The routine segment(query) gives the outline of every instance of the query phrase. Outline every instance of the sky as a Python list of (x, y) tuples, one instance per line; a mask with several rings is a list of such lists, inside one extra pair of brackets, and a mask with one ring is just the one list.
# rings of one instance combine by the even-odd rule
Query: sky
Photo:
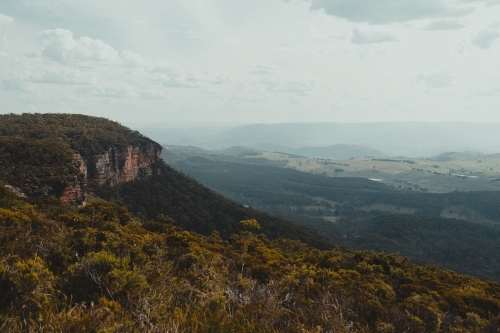
[(431, 121), (500, 122), (500, 0), (160, 0), (133, 1), (127, 0), (1, 0), (0, 8), (0, 113), (46, 112), (77, 113), (106, 117), (129, 124), (154, 123), (219, 123), (344, 122)]

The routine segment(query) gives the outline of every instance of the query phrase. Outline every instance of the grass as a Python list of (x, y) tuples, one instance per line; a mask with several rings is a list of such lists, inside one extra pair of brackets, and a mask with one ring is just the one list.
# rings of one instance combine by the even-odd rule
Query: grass
[[(383, 179), (384, 183), (396, 186), (411, 187), (415, 190), (425, 189), (429, 192), (438, 193), (448, 192), (457, 190), (462, 191), (477, 191), (484, 190), (495, 191), (500, 190), (500, 181), (492, 181), (500, 178), (500, 154), (479, 156), (463, 154), (450, 154), (451, 160), (443, 162), (423, 158), (393, 157), (388, 159), (400, 162), (374, 160), (370, 158), (358, 158), (346, 160), (337, 160), (319, 159), (295, 156), (279, 153), (265, 152), (258, 157), (276, 161), (287, 161), (287, 167), (306, 172), (319, 173), (325, 173), (330, 176), (345, 177), (360, 177), (376, 179)], [(336, 172), (335, 169), (343, 169), (343, 172)]]

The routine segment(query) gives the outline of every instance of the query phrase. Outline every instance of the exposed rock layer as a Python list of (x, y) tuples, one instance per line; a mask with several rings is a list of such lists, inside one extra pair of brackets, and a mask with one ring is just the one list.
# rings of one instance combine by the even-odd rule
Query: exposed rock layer
[(79, 154), (75, 154), (75, 161), (78, 165), (81, 173), (81, 177), (75, 177), (75, 181), (67, 186), (60, 197), (60, 200), (65, 203), (81, 203), (85, 201), (87, 190), (87, 180), (91, 180), (100, 185), (116, 186), (122, 183), (138, 179), (144, 179), (152, 175), (159, 173), (159, 169), (156, 168), (156, 164), (161, 154), (161, 150), (157, 148), (152, 143), (140, 146), (113, 147), (99, 155), (88, 158), (85, 161)]
[(87, 186), (87, 167), (83, 159), (80, 154), (74, 154), (74, 160), (78, 167), (81, 175), (76, 176), (73, 182), (71, 183), (64, 189), (62, 194), (59, 199), (64, 203), (82, 203), (86, 200)]
[(91, 159), (89, 167), (89, 178), (96, 181), (100, 185), (116, 186), (121, 183), (137, 179), (143, 179), (154, 174), (156, 169), (155, 165), (160, 156), (161, 152), (152, 144), (148, 144), (142, 146), (114, 147), (103, 153)]

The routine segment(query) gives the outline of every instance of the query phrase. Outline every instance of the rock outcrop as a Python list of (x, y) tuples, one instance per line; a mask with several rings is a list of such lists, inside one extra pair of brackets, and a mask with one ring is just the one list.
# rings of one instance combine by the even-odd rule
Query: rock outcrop
[(28, 197), (18, 188), (10, 185), (4, 185), (4, 187), (8, 189), (10, 191), (14, 193), (17, 197), (26, 198)]
[(87, 190), (87, 166), (80, 154), (74, 154), (74, 161), (78, 166), (80, 173), (79, 175), (75, 175), (74, 181), (67, 186), (59, 198), (63, 203), (76, 203), (80, 204), (84, 202), (86, 198)]
[(148, 144), (142, 146), (114, 147), (103, 153), (91, 159), (89, 167), (89, 178), (95, 181), (100, 185), (115, 186), (119, 184), (137, 179), (144, 179), (156, 173), (155, 165), (160, 157), (161, 151), (152, 144)]
[(74, 181), (67, 186), (60, 197), (60, 200), (65, 203), (84, 203), (87, 192), (87, 180), (93, 181), (100, 185), (115, 186), (130, 181), (138, 179), (144, 179), (160, 172), (156, 166), (161, 154), (161, 150), (151, 143), (140, 146), (113, 147), (99, 155), (90, 157), (84, 160), (79, 154), (75, 154), (75, 161), (79, 167), (81, 175), (76, 177)]

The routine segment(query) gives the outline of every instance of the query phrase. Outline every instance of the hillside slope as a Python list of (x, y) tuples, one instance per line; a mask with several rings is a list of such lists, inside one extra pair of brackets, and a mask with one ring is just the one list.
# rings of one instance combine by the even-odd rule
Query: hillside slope
[[(104, 197), (122, 204), (145, 221), (164, 213), (174, 218), (180, 227), (207, 235), (214, 231), (227, 238), (237, 230), (237, 222), (243, 219), (258, 218), (265, 227), (265, 233), (269, 238), (286, 237), (299, 240), (316, 247), (324, 249), (334, 246), (330, 241), (308, 228), (242, 206), (227, 199), (167, 166), (159, 157), (162, 148), (155, 142), (117, 123), (106, 119), (80, 115), (58, 114), (0, 115), (0, 182), (17, 187), (30, 197), (45, 197), (54, 196), (65, 202), (78, 202), (67, 199), (66, 193), (72, 193), (76, 196), (86, 197), (80, 194), (88, 190)], [(74, 155), (79, 156), (85, 167), (80, 169)]]
[(259, 225), (257, 221), (240, 221), (240, 231), (226, 241), (215, 235), (207, 237), (185, 231), (172, 225), (169, 217), (163, 215), (142, 225), (121, 206), (101, 200), (89, 202), (86, 207), (76, 209), (54, 200), (19, 199), (0, 186), (0, 330), (7, 332), (179, 332), (360, 332), (423, 332), (497, 332), (500, 328), (500, 284), (460, 275), (431, 266), (415, 266), (409, 259), (394, 255), (339, 250), (320, 251), (299, 242), (286, 239), (272, 240), (257, 234)]

